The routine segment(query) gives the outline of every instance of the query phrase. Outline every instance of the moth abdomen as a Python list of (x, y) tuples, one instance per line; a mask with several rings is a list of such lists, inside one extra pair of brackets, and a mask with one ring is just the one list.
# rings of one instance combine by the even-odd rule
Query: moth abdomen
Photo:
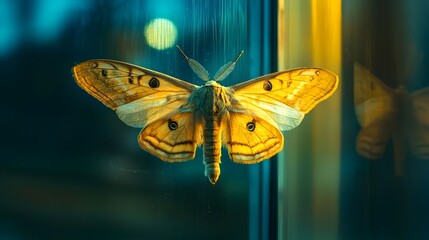
[(204, 153), (205, 175), (207, 176), (212, 184), (216, 183), (220, 175), (221, 151), (221, 139), (219, 122), (213, 119), (214, 120), (206, 120), (206, 124), (203, 132), (204, 142), (204, 148), (203, 146)]
[(215, 185), (220, 175), (220, 162), (212, 162), (210, 163), (206, 163), (205, 166), (205, 176), (207, 176), (212, 184)]

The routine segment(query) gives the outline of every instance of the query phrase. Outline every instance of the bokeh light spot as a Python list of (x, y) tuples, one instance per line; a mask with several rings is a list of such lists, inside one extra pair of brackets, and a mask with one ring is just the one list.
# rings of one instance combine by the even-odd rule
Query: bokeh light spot
[(147, 24), (144, 31), (145, 37), (149, 46), (156, 49), (160, 50), (172, 47), (175, 43), (177, 38), (177, 30), (175, 25), (170, 21), (166, 19), (162, 18), (154, 19)]

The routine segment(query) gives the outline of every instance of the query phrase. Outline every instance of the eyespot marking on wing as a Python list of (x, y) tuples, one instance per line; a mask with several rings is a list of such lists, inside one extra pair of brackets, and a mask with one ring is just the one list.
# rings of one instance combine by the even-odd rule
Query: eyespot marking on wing
[(256, 126), (254, 122), (252, 121), (253, 122), (248, 122), (246, 125), (247, 130), (250, 131), (254, 131)]
[(268, 80), (264, 82), (263, 87), (265, 91), (271, 91), (272, 89), (272, 85), (270, 81)]
[(168, 122), (168, 126), (170, 130), (176, 130), (178, 127), (178, 123), (176, 121), (169, 119)]
[(159, 81), (156, 77), (152, 77), (149, 81), (149, 86), (152, 88), (158, 88), (160, 86), (160, 82)]

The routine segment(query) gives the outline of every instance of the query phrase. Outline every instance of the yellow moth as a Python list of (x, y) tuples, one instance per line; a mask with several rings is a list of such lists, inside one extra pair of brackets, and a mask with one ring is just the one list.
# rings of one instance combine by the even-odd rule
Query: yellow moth
[(407, 141), (413, 155), (422, 159), (429, 159), (429, 88), (425, 88), (409, 94), (402, 85), (396, 88), (390, 88), (368, 70), (358, 63), (354, 63), (354, 91), (355, 111), (358, 121), (362, 128), (358, 134), (356, 141), (356, 149), (358, 154), (368, 159), (375, 160), (381, 158), (385, 152), (386, 146), (389, 140), (392, 139), (394, 150), (394, 156), (396, 164), (396, 175), (402, 175), (402, 160), (405, 154), (404, 147)]
[(221, 146), (226, 145), (230, 157), (234, 162), (248, 164), (256, 163), (273, 156), (283, 149), (284, 141), (281, 131), (289, 130), (299, 125), (305, 115), (317, 104), (332, 95), (338, 84), (338, 77), (329, 71), (318, 68), (303, 68), (273, 73), (229, 87), (223, 87), (218, 82), (224, 79), (234, 68), (243, 51), (234, 60), (223, 65), (212, 78), (201, 64), (185, 55), (179, 48), (196, 74), (206, 82), (201, 87), (155, 71), (127, 63), (110, 60), (90, 60), (76, 65), (72, 70), (77, 84), (91, 95), (115, 111), (121, 120), (129, 126), (142, 128), (138, 138), (140, 147), (159, 158), (169, 162), (179, 162), (193, 159), (197, 146), (203, 144), (205, 173), (212, 184), (216, 183), (220, 174)]

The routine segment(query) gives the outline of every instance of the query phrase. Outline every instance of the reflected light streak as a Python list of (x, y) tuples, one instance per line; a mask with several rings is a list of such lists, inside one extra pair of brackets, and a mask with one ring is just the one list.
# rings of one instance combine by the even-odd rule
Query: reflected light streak
[[(309, 238), (322, 239), (339, 239), (339, 174), (341, 143), (341, 87), (339, 87), (334, 95), (327, 101), (320, 105), (305, 119), (300, 128), (285, 134), (285, 137), (294, 140), (287, 143), (286, 151), (279, 155), (279, 182), (278, 186), (279, 198), (278, 209), (279, 213), (278, 239), (305, 239)], [(341, 18), (342, 0), (305, 0), (301, 1), (287, 0), (279, 0), (278, 44), (278, 62), (279, 70), (294, 68), (302, 66), (309, 66), (325, 68), (341, 76)], [(309, 226), (306, 230), (303, 226)], [(299, 173), (295, 170), (299, 168)], [(342, 80), (340, 76), (340, 85)]]

